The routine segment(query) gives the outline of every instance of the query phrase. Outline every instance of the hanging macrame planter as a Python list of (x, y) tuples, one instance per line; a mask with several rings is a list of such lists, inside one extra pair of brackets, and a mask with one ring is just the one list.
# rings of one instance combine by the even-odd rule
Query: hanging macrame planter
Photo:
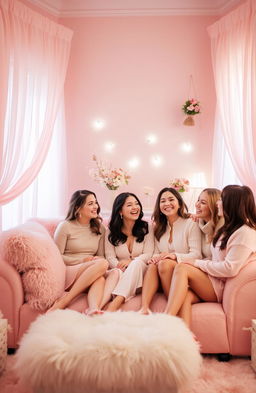
[[(183, 112), (187, 115), (184, 121), (183, 122), (184, 125), (189, 126), (194, 126), (195, 124), (194, 117), (195, 115), (200, 113), (201, 111), (200, 103), (196, 98), (188, 98), (182, 107)], [(193, 79), (192, 75), (190, 75), (189, 92), (188, 97), (194, 96), (195, 97), (196, 95)]]

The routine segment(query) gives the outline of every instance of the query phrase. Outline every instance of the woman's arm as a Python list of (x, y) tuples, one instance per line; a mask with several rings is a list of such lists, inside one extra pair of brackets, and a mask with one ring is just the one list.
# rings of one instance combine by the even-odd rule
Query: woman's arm
[(144, 241), (143, 249), (143, 253), (134, 258), (133, 260), (140, 262), (148, 263), (146, 262), (152, 257), (154, 250), (154, 245), (155, 247), (154, 240), (154, 235), (153, 230), (151, 226), (149, 226), (149, 233), (145, 236)]
[(68, 225), (69, 224), (65, 221), (63, 222), (62, 222), (58, 225), (54, 234), (54, 240), (59, 250), (66, 265), (71, 265), (83, 262), (83, 260), (82, 259), (78, 259), (77, 256), (69, 256), (65, 255), (66, 246), (69, 234)]
[(102, 258), (105, 254), (105, 239), (106, 229), (104, 225), (102, 223), (101, 225), (101, 229), (100, 227), (101, 234), (100, 241), (99, 239), (99, 244), (96, 254), (98, 256), (102, 256)]
[(117, 267), (118, 263), (119, 262), (117, 257), (116, 256), (115, 248), (110, 242), (108, 238), (110, 232), (108, 228), (105, 233), (105, 256), (111, 268)]
[(196, 260), (194, 265), (202, 270), (207, 273), (215, 277), (225, 277), (223, 278), (233, 277), (237, 275), (241, 269), (247, 262), (249, 258), (252, 253), (252, 250), (246, 246), (242, 245), (234, 245), (227, 254), (224, 260), (220, 261), (202, 260)]

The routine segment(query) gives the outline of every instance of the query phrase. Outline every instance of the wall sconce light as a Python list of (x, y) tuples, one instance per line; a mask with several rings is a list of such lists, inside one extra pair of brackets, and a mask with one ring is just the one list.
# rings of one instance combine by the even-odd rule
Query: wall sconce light
[(136, 168), (140, 165), (140, 161), (139, 158), (135, 157), (134, 157), (128, 161), (128, 166), (131, 168)]
[(106, 142), (104, 146), (105, 151), (110, 152), (112, 152), (114, 149), (116, 145), (114, 142), (108, 141), (110, 142)]
[(94, 129), (94, 130), (98, 131), (104, 128), (105, 126), (105, 121), (101, 119), (97, 119), (92, 122), (92, 126)]
[(158, 155), (155, 155), (151, 157), (151, 161), (152, 165), (156, 167), (160, 167), (162, 165), (163, 161), (162, 157)]
[(189, 142), (185, 142), (181, 144), (181, 150), (186, 153), (190, 153), (193, 149), (193, 145)]
[(147, 136), (146, 139), (147, 143), (151, 145), (151, 144), (155, 144), (157, 141), (157, 136), (155, 134), (151, 134)]

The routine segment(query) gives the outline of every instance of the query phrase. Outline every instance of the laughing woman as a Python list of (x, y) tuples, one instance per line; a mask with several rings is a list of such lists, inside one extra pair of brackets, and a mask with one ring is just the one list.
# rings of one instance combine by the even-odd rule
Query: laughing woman
[(107, 306), (107, 311), (114, 311), (120, 308), (122, 304), (137, 293), (141, 289), (144, 275), (147, 266), (146, 261), (152, 257), (154, 246), (153, 234), (146, 221), (142, 220), (143, 214), (141, 203), (135, 194), (126, 192), (118, 195), (114, 201), (109, 227), (106, 232), (105, 243), (105, 254), (111, 268), (117, 267), (123, 272), (119, 281), (112, 294), (114, 298)]
[(221, 198), (221, 191), (215, 188), (206, 188), (201, 192), (195, 205), (196, 209), (196, 214), (191, 215), (192, 219), (197, 222), (202, 233), (202, 256), (205, 258), (211, 258), (211, 243), (215, 235), (224, 223), (224, 219), (218, 215), (217, 201)]
[(64, 295), (54, 303), (50, 310), (61, 309), (66, 308), (73, 299), (89, 288), (88, 293), (88, 299), (89, 309), (85, 312), (89, 315), (99, 313), (101, 309), (110, 298), (111, 292), (118, 279), (118, 270), (107, 272), (108, 263), (104, 257), (104, 240), (105, 228), (101, 222), (102, 220), (99, 215), (100, 209), (95, 193), (87, 190), (79, 190), (72, 195), (66, 220), (60, 223), (55, 232), (54, 239), (58, 247), (66, 265), (66, 291)]
[(142, 306), (140, 312), (143, 314), (150, 314), (150, 304), (154, 295), (158, 289), (160, 280), (164, 294), (168, 298), (173, 271), (176, 265), (190, 258), (201, 258), (201, 233), (197, 223), (194, 223), (187, 211), (187, 207), (178, 191), (173, 188), (167, 187), (159, 192), (155, 205), (153, 216), (152, 215), (155, 240), (155, 245), (154, 256), (148, 262), (149, 266), (145, 275), (142, 292)]
[[(224, 287), (226, 279), (236, 276), (245, 265), (251, 261), (256, 260), (256, 208), (253, 194), (250, 188), (246, 186), (231, 185), (225, 187), (221, 194), (221, 198), (217, 203), (219, 212), (219, 216), (224, 216), (224, 224), (218, 231), (214, 237), (211, 248), (212, 255), (211, 259), (198, 260), (193, 258), (180, 265), (177, 265), (174, 271), (171, 288), (167, 305), (165, 312), (171, 315), (178, 315), (182, 317), (189, 327), (190, 326), (191, 316), (191, 305), (200, 301), (217, 302), (222, 301)], [(183, 310), (182, 314), (179, 310)]]

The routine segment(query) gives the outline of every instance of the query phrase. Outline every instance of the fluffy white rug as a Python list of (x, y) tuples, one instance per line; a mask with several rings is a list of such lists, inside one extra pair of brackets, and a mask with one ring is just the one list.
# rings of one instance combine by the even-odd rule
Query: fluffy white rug
[(39, 393), (104, 393), (108, 392), (117, 393), (153, 393), (157, 392), (166, 393), (177, 392), (179, 388), (190, 382), (200, 374), (201, 358), (198, 347), (191, 333), (180, 319), (162, 314), (143, 315), (133, 312), (127, 312), (107, 313), (90, 317), (71, 310), (58, 310), (51, 313), (38, 317), (22, 340), (17, 355), (16, 369), (21, 380), (32, 387), (34, 392)]

